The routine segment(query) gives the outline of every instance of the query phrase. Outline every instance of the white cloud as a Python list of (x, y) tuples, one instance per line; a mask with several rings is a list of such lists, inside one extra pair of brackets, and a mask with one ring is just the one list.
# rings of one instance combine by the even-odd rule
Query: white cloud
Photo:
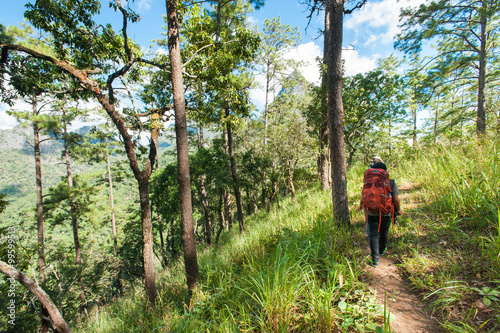
[(301, 68), (301, 72), (308, 81), (315, 84), (319, 84), (320, 80), (320, 74), (319, 67), (316, 61), (316, 57), (322, 57), (322, 52), (319, 46), (312, 42), (302, 44), (288, 52), (284, 57), (288, 59), (292, 59), (297, 60), (303, 62), (304, 66)]
[[(416, 7), (425, 2), (427, 0), (383, 0), (379, 2), (368, 2), (362, 10), (355, 11), (352, 15), (347, 16), (345, 21), (344, 28), (354, 30), (356, 35), (363, 34), (369, 35), (364, 45), (375, 45), (379, 43), (386, 44), (392, 43), (394, 37), (400, 30), (398, 26), (399, 22), (399, 17), (401, 8), (412, 7)], [(374, 31), (380, 28), (380, 32)]]
[(138, 12), (142, 14), (149, 12), (151, 5), (152, 0), (140, 0), (138, 3)]
[(342, 58), (345, 62), (344, 67), (345, 65), (345, 75), (350, 76), (358, 74), (367, 72), (376, 68), (378, 56), (376, 55), (369, 57), (360, 56), (357, 50), (351, 49), (343, 50), (342, 54)]

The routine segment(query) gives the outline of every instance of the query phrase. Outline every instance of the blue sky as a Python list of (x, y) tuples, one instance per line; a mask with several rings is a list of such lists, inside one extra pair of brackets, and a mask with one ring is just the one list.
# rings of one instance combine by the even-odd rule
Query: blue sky
[[(398, 30), (399, 11), (401, 7), (416, 6), (425, 0), (369, 0), (364, 8), (346, 16), (344, 20), (344, 28), (343, 47), (348, 50), (343, 52), (347, 76), (375, 69), (378, 59), (388, 56), (392, 53), (396, 53), (393, 48), (394, 37)], [(266, 18), (280, 17), (282, 23), (298, 27), (302, 38), (302, 42), (297, 49), (291, 51), (288, 57), (305, 61), (309, 64), (302, 70), (304, 75), (310, 82), (319, 82), (319, 73), (314, 59), (322, 54), (323, 40), (319, 32), (323, 27), (324, 23), (323, 15), (314, 15), (306, 30), (308, 13), (305, 5), (299, 4), (299, 0), (266, 0), (264, 5), (261, 9), (250, 14), (249, 21), (261, 28)], [(162, 28), (164, 24), (162, 15), (166, 12), (164, 0), (136, 0), (130, 6), (140, 14), (141, 19), (138, 23), (129, 25), (129, 36), (137, 41), (144, 47), (151, 45), (151, 40), (161, 38)], [(4, 26), (15, 25), (24, 20), (23, 14), (27, 1), (10, 0), (3, 3), (0, 21)], [(103, 0), (101, 13), (114, 24), (117, 31), (120, 27), (120, 16), (107, 6), (107, 1)], [(5, 106), (0, 106), (0, 129), (9, 128), (15, 126), (15, 121), (5, 113)], [(264, 95), (262, 89), (256, 89), (251, 92), (251, 97), (259, 110), (263, 108)]]

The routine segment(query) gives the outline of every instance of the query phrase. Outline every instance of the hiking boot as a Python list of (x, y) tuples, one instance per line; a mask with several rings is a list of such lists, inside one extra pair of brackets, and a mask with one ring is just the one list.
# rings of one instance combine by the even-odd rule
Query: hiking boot
[(370, 259), (368, 264), (373, 267), (377, 267), (378, 265), (378, 263), (376, 263), (371, 259)]

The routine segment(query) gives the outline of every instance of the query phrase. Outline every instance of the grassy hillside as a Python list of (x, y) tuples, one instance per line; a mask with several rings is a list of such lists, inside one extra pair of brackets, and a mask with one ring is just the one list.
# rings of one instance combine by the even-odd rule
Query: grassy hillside
[[(178, 263), (161, 272), (158, 281), (159, 294), (158, 311), (153, 313), (146, 310), (143, 292), (139, 289), (110, 305), (94, 308), (77, 332), (231, 332), (235, 331), (254, 332), (357, 332), (389, 330), (386, 319), (389, 309), (376, 302), (364, 279), (367, 257), (361, 254), (361, 249), (368, 246), (361, 214), (356, 208), (359, 201), (359, 190), (365, 165), (352, 167), (349, 174), (350, 204), (354, 228), (350, 231), (339, 229), (331, 219), (331, 192), (322, 192), (315, 188), (300, 193), (295, 203), (286, 203), (281, 209), (247, 218), (248, 231), (240, 236), (236, 230), (224, 235), (219, 245), (200, 249), (199, 259), (202, 279), (200, 287), (189, 302), (186, 293), (182, 263)], [(403, 200), (403, 216), (391, 231), (389, 249), (400, 262), (400, 270), (410, 282), (410, 287), (426, 305), (429, 313), (438, 319), (445, 332), (494, 332), (500, 328), (499, 290), (500, 276), (499, 190), (500, 186), (498, 146), (474, 144), (451, 148), (438, 147), (434, 149), (401, 153), (406, 158), (387, 158), (391, 174), (398, 182)]]

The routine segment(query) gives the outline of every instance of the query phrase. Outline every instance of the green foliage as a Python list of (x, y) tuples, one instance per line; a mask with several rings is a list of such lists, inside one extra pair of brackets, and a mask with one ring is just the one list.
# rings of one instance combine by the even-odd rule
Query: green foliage
[(10, 44), (14, 42), (15, 41), (14, 37), (10, 34), (9, 33), (4, 25), (0, 24), (0, 45), (3, 44)]
[(425, 293), (425, 298), (434, 314), (443, 320), (443, 326), (455, 331), (474, 332), (487, 332), (497, 330), (500, 324), (489, 319), (498, 315), (500, 308), (496, 302), (500, 268), (498, 238), (499, 223), (498, 218), (499, 209), (498, 205), (500, 189), (498, 175), (498, 143), (494, 138), (487, 141), (473, 141), (461, 146), (445, 146), (441, 145), (419, 149), (404, 161), (400, 160), (395, 177), (406, 179), (414, 188), (418, 189), (419, 197), (406, 199), (403, 205), (407, 210), (400, 224), (396, 226), (398, 256), (402, 259), (402, 267), (407, 274), (415, 289)]
[[(236, 330), (248, 330), (255, 331), (289, 329), (305, 332), (328, 332), (334, 330), (346, 330), (373, 331), (382, 323), (383, 307), (376, 304), (374, 298), (359, 280), (361, 269), (356, 258), (360, 258), (359, 248), (352, 245), (352, 234), (345, 230), (336, 230), (331, 220), (329, 194), (308, 189), (299, 195), (295, 204), (283, 206), (282, 210), (271, 214), (263, 213), (246, 221), (246, 225), (251, 226), (245, 234), (237, 235), (235, 230), (223, 236), (219, 246), (208, 248), (200, 253), (200, 272), (203, 280), (200, 288), (194, 291), (193, 298), (189, 302), (183, 281), (182, 263), (172, 265), (159, 278), (163, 287), (160, 291), (160, 302), (158, 310), (162, 317), (144, 318), (144, 304), (133, 298), (127, 298), (93, 312), (91, 321), (79, 329), (104, 332), (133, 330), (143, 332), (153, 329), (175, 332), (207, 331), (224, 332)], [(315, 206), (315, 210), (307, 209)]]

